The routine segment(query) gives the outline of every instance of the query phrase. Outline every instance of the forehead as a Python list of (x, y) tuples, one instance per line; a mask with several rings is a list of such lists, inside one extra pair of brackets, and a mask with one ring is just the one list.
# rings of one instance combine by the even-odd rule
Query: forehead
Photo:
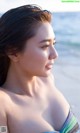
[(54, 41), (55, 39), (55, 35), (52, 27), (50, 23), (46, 22), (44, 23), (42, 23), (36, 30), (35, 28), (36, 32), (36, 35), (28, 40), (27, 43), (27, 49), (29, 46), (29, 48), (33, 47), (32, 48), (37, 45), (42, 43), (41, 42), (43, 43), (47, 41), (42, 41), (44, 40), (49, 40)]
[(46, 22), (44, 24), (43, 22), (37, 31), (36, 36), (35, 34), (36, 39), (42, 40), (45, 39), (54, 39), (55, 37), (55, 35), (52, 27), (50, 23)]

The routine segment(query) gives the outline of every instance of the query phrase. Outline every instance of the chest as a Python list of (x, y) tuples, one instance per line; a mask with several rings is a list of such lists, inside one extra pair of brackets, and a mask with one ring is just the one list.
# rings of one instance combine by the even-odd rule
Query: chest
[(38, 102), (33, 101), (35, 100), (26, 102), (25, 100), (19, 99), (16, 102), (12, 103), (12, 104), (10, 108), (10, 111), (8, 113), (8, 125), (10, 133), (15, 133), (13, 132), (18, 133), (39, 133), (49, 131), (53, 131), (53, 124), (50, 113), (49, 103), (44, 99), (42, 101), (40, 100), (36, 101)]

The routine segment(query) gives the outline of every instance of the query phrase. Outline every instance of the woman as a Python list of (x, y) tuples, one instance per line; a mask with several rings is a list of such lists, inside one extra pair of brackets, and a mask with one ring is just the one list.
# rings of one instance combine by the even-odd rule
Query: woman
[(0, 92), (0, 126), (5, 126), (7, 131), (7, 133), (55, 133), (55, 131), (59, 131), (61, 133), (74, 133), (78, 128), (78, 123), (76, 119), (72, 113), (71, 113), (69, 104), (68, 103), (61, 93), (57, 90), (54, 84), (54, 79), (52, 74), (51, 73), (51, 69), (54, 62), (58, 55), (54, 47), (55, 41), (55, 35), (52, 28), (51, 23), (51, 14), (49, 11), (43, 10), (37, 6), (31, 5), (26, 5), (7, 11), (0, 19), (0, 87), (1, 85)]

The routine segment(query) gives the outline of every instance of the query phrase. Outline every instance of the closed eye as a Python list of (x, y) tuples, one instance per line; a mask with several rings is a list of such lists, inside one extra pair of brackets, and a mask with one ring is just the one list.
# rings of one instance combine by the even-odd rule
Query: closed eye
[[(48, 48), (50, 45), (51, 44), (42, 46), (42, 48)], [(56, 43), (55, 41), (52, 45), (54, 46)]]
[(50, 45), (46, 45), (42, 46), (42, 48), (48, 48), (49, 46)]

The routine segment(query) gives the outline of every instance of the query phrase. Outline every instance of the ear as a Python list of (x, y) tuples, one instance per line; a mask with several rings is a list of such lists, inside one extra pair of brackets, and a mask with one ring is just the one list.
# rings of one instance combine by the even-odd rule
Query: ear
[(10, 55), (7, 56), (11, 59), (9, 60), (12, 60), (14, 62), (18, 62), (19, 60), (19, 53), (15, 53), (17, 54), (12, 55), (14, 54)]

